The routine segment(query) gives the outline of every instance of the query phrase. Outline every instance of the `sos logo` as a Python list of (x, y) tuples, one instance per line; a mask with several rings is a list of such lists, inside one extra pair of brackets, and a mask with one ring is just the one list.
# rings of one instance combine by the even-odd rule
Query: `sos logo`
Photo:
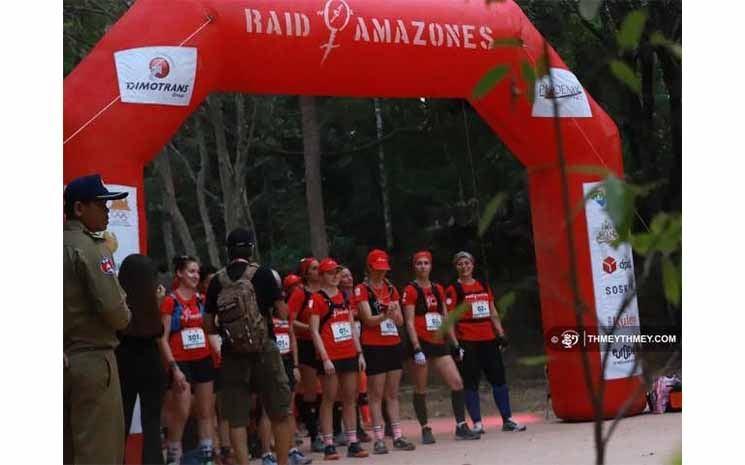
[(625, 284), (619, 284), (621, 285), (606, 286), (604, 290), (606, 296), (617, 295), (624, 295), (634, 290), (633, 285)]

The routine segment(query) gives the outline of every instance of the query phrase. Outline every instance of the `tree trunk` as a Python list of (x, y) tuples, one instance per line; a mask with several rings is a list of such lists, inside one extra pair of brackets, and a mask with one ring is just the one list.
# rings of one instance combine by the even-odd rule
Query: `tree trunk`
[(669, 199), (665, 208), (669, 210), (681, 211), (682, 205), (682, 151), (681, 80), (680, 64), (676, 62), (669, 52), (663, 51), (658, 54), (662, 70), (663, 79), (669, 95), (670, 117), (672, 144), (672, 157), (669, 174), (670, 190)]
[(194, 121), (194, 129), (198, 146), (200, 158), (200, 163), (196, 178), (196, 192), (198, 207), (205, 233), (205, 241), (207, 245), (209, 261), (211, 265), (217, 268), (220, 267), (221, 261), (216, 239), (205, 197), (207, 171), (208, 169), (208, 162), (207, 147), (201, 122), (198, 116)]
[(224, 212), (224, 220), (226, 231), (231, 231), (239, 225), (240, 205), (236, 198), (236, 188), (233, 175), (233, 168), (227, 144), (223, 114), (222, 103), (219, 97), (215, 96), (207, 98), (207, 106), (210, 119), (215, 134), (216, 148), (218, 160), (218, 168), (223, 196)]
[(187, 223), (178, 205), (176, 198), (168, 151), (164, 151), (155, 161), (157, 170), (161, 178), (166, 210), (170, 216), (185, 253), (193, 256), (197, 256), (197, 251)]
[(175, 249), (173, 237), (172, 225), (171, 221), (170, 216), (166, 211), (162, 211), (162, 228), (164, 245), (166, 256), (167, 266), (169, 270), (175, 256)]
[(325, 221), (322, 189), (320, 135), (317, 119), (314, 96), (299, 96), (302, 124), (305, 170), (306, 196), (309, 217), (311, 249), (314, 256), (321, 258), (328, 256), (328, 244)]
[(383, 210), (386, 244), (387, 250), (392, 250), (394, 245), (393, 240), (393, 236), (389, 196), (387, 184), (387, 176), (385, 168), (385, 155), (382, 141), (383, 133), (382, 111), (379, 98), (373, 98), (376, 121), (377, 139), (379, 143), (378, 150), (379, 171)]

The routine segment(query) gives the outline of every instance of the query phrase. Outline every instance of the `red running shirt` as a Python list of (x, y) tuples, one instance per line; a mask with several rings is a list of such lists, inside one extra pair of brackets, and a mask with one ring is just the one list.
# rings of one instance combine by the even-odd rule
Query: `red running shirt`
[(273, 324), (276, 341), (280, 354), (284, 357), (290, 355), (291, 351), (290, 335), (289, 331), (291, 322), (288, 320), (282, 320), (277, 318), (273, 318)]
[(309, 313), (319, 316), (321, 324), (319, 332), (328, 356), (330, 360), (340, 360), (355, 357), (357, 353), (353, 338), (352, 327), (352, 314), (350, 305), (345, 301), (342, 292), (338, 292), (330, 298), (334, 308), (330, 309), (326, 299), (319, 293), (314, 293), (308, 304)]
[[(171, 316), (169, 343), (175, 361), (191, 361), (200, 360), (210, 356), (211, 352), (203, 326), (203, 302), (195, 296), (188, 301), (183, 301), (176, 293), (172, 293), (163, 299), (160, 309), (162, 314)], [(174, 311), (180, 307), (180, 315), (174, 316)], [(178, 327), (174, 331), (174, 324)]]
[[(400, 343), (400, 338), (396, 324), (392, 319), (386, 319), (379, 324), (373, 327), (367, 326), (363, 322), (361, 336), (361, 344), (375, 346), (390, 346)], [(382, 305), (387, 305), (392, 302), (397, 302), (400, 298), (398, 292), (394, 286), (385, 283), (379, 288), (374, 288), (365, 284), (360, 284), (355, 287), (353, 305), (360, 311), (359, 306), (361, 302), (369, 302), (370, 296), (368, 289), (372, 289), (375, 295), (375, 299)], [(377, 314), (375, 309), (370, 304), (373, 315)]]
[[(490, 316), (490, 303), (493, 302), (493, 296), (491, 290), (484, 287), (478, 280), (470, 284), (461, 284), (463, 290), (465, 303), (467, 307), (461, 318), (456, 325), (456, 335), (459, 340), (476, 342), (481, 341), (489, 341), (496, 338), (496, 334)], [(455, 285), (450, 285), (446, 292), (446, 302), (449, 312), (455, 311), (459, 303)]]
[[(292, 322), (296, 319), (302, 323), (309, 324), (310, 312), (306, 310), (310, 299), (306, 294), (306, 290), (301, 287), (296, 287), (291, 293), (287, 301), (289, 316), (289, 321)], [(309, 330), (296, 330), (295, 332), (296, 338), (301, 340), (312, 341), (312, 338)]]
[[(442, 314), (437, 299), (433, 293), (432, 286), (423, 289), (427, 312), (423, 314), (417, 314), (418, 298), (418, 293), (415, 287), (411, 283), (405, 287), (402, 300), (404, 306), (411, 305), (415, 306), (415, 316), (414, 320), (416, 333), (419, 338), (431, 344), (444, 344), (444, 340), (436, 335), (442, 324)], [(441, 302), (445, 303), (445, 298), (444, 291), (441, 285), (436, 284), (435, 287)]]

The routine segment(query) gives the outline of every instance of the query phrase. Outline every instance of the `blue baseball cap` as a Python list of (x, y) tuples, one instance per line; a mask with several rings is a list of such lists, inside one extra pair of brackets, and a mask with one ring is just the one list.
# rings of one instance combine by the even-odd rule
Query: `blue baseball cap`
[(113, 192), (109, 191), (102, 181), (101, 176), (96, 174), (76, 178), (68, 183), (64, 191), (64, 204), (71, 204), (77, 201), (110, 200), (115, 200), (122, 199), (128, 196), (129, 192)]

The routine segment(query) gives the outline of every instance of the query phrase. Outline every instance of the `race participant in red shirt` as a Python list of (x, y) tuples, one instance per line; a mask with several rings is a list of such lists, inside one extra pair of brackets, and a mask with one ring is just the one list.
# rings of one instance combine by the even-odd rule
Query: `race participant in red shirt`
[(326, 258), (320, 262), (318, 270), (321, 276), (321, 289), (313, 295), (312, 299), (308, 304), (308, 309), (311, 313), (310, 322), (312, 336), (319, 358), (318, 371), (320, 375), (323, 393), (320, 410), (320, 422), (324, 445), (324, 460), (338, 460), (340, 457), (333, 442), (332, 417), (332, 408), (339, 392), (343, 405), (343, 420), (348, 429), (347, 434), (347, 457), (365, 457), (369, 454), (361, 446), (356, 434), (355, 421), (355, 407), (357, 395), (357, 372), (365, 369), (365, 361), (356, 332), (353, 328), (353, 316), (350, 304), (338, 288), (341, 268), (332, 258)]
[(416, 446), (402, 435), (399, 410), (399, 388), (402, 372), (401, 340), (397, 328), (403, 324), (403, 317), (400, 306), (398, 290), (384, 277), (390, 269), (388, 254), (382, 250), (376, 249), (369, 252), (367, 259), (367, 279), (355, 287), (354, 298), (363, 325), (361, 340), (367, 366), (369, 397), (373, 421), (373, 428), (375, 440), (373, 453), (378, 454), (389, 453), (384, 439), (384, 420), (382, 412), (382, 402), (385, 397), (394, 437), (393, 448), (401, 450), (414, 450)]
[[(456, 420), (455, 440), (469, 440), (480, 439), (480, 435), (471, 431), (466, 423), (463, 387), (463, 382), (447, 346), (442, 338), (441, 331), (442, 322), (447, 316), (444, 291), (441, 285), (430, 281), (430, 274), (432, 266), (432, 254), (428, 251), (421, 251), (414, 254), (413, 263), (416, 278), (404, 288), (403, 301), (406, 325), (412, 347), (415, 385), (413, 401), (416, 416), (422, 428), (422, 444), (431, 444), (436, 442), (428, 423), (428, 417), (426, 403), (426, 394), (428, 366), (432, 365), (437, 371), (451, 390), (452, 409)], [(461, 352), (452, 328), (448, 334), (453, 343), (456, 353)]]
[(480, 404), (478, 389), (482, 370), (491, 385), (494, 399), (502, 418), (502, 431), (524, 431), (527, 427), (517, 423), (512, 418), (508, 389), (506, 382), (505, 372), (500, 347), (507, 347), (507, 339), (494, 303), (494, 298), (490, 288), (474, 278), (473, 273), (475, 262), (474, 258), (470, 253), (462, 251), (455, 254), (453, 263), (458, 274), (458, 280), (447, 288), (446, 299), (449, 311), (455, 311), (460, 305), (465, 305), (463, 314), (456, 324), (456, 334), (464, 353), (459, 369), (465, 385), (465, 402), (474, 425), (473, 431), (483, 435), (484, 429), (481, 419)]
[(306, 309), (313, 293), (320, 289), (320, 281), (318, 269), (319, 261), (311, 256), (301, 259), (298, 269), (298, 275), (302, 278), (303, 284), (294, 288), (287, 296), (288, 309), (297, 341), (298, 355), (298, 366), (300, 373), (300, 386), (303, 393), (302, 397), (298, 402), (299, 417), (306, 427), (310, 437), (312, 452), (324, 452), (324, 445), (318, 434), (318, 411), (320, 400), (317, 394), (317, 387), (319, 383), (316, 366), (317, 360), (315, 349), (309, 328), (310, 312)]
[[(161, 316), (164, 329), (164, 333), (160, 341), (161, 354), (170, 371), (169, 394), (166, 398), (167, 438), (168, 443), (167, 464), (178, 464), (183, 454), (182, 441), (183, 430), (190, 413), (192, 392), (195, 400), (200, 450), (200, 462), (206, 464), (213, 463), (213, 444), (212, 440), (214, 409), (213, 382), (215, 377), (214, 365), (209, 341), (203, 329), (204, 299), (197, 291), (199, 283), (199, 264), (196, 258), (184, 255), (174, 259), (175, 276), (174, 287), (171, 293), (164, 298), (161, 304)], [(220, 347), (215, 347), (214, 350), (219, 353)]]
[[(356, 425), (358, 438), (362, 443), (371, 442), (372, 439), (362, 426), (361, 415), (361, 409), (366, 408), (366, 415), (369, 415), (369, 410), (367, 392), (367, 376), (364, 371), (360, 371), (358, 375), (358, 396), (356, 408)], [(354, 299), (353, 295), (354, 289), (354, 278), (349, 268), (343, 267), (340, 272), (340, 280), (339, 289), (351, 303)], [(360, 337), (361, 325), (357, 306), (353, 304), (352, 306), (354, 321), (354, 326), (357, 331), (358, 338)], [(335, 403), (334, 416), (334, 434), (337, 435), (337, 412)], [(335, 444), (340, 445), (339, 437), (336, 437)], [(341, 417), (341, 408), (339, 407), (338, 415)], [(346, 437), (344, 437), (344, 445), (346, 445)]]

